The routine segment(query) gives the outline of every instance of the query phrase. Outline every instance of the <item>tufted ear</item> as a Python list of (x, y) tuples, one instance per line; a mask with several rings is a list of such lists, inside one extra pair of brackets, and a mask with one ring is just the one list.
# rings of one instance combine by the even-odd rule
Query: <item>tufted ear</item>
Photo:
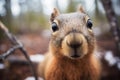
[(50, 21), (53, 22), (55, 18), (56, 17), (60, 14), (58, 10), (55, 8), (53, 9), (53, 13), (51, 14)]
[(85, 11), (81, 4), (79, 4), (78, 7), (78, 11), (82, 13), (85, 13)]

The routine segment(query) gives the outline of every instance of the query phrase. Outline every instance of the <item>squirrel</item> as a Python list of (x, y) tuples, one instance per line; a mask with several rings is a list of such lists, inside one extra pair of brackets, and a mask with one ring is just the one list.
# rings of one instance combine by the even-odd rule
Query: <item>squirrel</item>
[(78, 9), (78, 11), (70, 13), (64, 14), (60, 14), (60, 13), (55, 7), (52, 14), (51, 15), (50, 20), (52, 32), (49, 45), (49, 50), (45, 56), (45, 60), (41, 63), (39, 63), (38, 68), (38, 74), (46, 80), (99, 80), (100, 76), (100, 73), (101, 69), (99, 60), (96, 57), (94, 53), (96, 48), (96, 40), (93, 33), (92, 28), (93, 25), (91, 20), (87, 14), (85, 12), (82, 6), (81, 5)]

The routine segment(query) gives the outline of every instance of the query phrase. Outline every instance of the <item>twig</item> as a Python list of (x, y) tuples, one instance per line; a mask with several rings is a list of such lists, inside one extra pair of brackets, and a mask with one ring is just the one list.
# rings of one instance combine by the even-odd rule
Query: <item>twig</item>
[(0, 22), (0, 30), (2, 30), (11, 42), (13, 45), (17, 45), (15, 46), (7, 51), (7, 52), (1, 55), (0, 54), (0, 59), (4, 59), (12, 53), (17, 49), (18, 49), (23, 53), (25, 57), (28, 61), (32, 71), (35, 78), (35, 80), (39, 80), (37, 79), (37, 75), (34, 68), (32, 64), (32, 62), (27, 54), (27, 51), (23, 48), (23, 44), (19, 41), (16, 39), (16, 37), (11, 34), (7, 28), (7, 26), (6, 28), (4, 24), (1, 23), (3, 22)]
[(6, 52), (1, 55), (0, 54), (0, 59), (4, 60), (5, 59), (10, 55), (17, 49), (21, 48), (23, 46), (17, 45), (11, 48)]

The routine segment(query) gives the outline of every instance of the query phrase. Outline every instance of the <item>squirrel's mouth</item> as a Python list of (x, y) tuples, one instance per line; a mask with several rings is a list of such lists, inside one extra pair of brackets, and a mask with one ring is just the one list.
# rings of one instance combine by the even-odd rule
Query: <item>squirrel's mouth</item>
[(82, 54), (75, 53), (70, 56), (72, 59), (79, 59), (83, 58), (84, 54), (80, 53)]
[(75, 52), (70, 56), (73, 58), (79, 58), (80, 56), (81, 55), (77, 53), (77, 49), (75, 48), (73, 51)]
[(76, 54), (71, 56), (73, 58), (79, 58), (80, 56)]

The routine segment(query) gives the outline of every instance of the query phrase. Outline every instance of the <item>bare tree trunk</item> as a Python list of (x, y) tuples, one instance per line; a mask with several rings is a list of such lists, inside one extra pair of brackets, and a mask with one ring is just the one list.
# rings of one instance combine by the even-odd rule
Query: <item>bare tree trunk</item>
[(95, 0), (95, 13), (98, 17), (100, 15), (99, 12), (98, 4), (98, 0)]
[(5, 4), (6, 14), (5, 19), (6, 17), (6, 25), (7, 25), (9, 30), (12, 31), (12, 27), (11, 29), (12, 23), (12, 18), (11, 5), (11, 0), (5, 0)]
[(55, 4), (57, 8), (57, 9), (61, 11), (58, 3), (58, 0), (55, 0)]
[(111, 0), (101, 0), (101, 1), (106, 12), (106, 15), (110, 25), (112, 33), (113, 33), (114, 39), (116, 43), (117, 54), (116, 55), (120, 57), (120, 26), (119, 28), (118, 24), (115, 12), (114, 11)]
[(69, 2), (67, 8), (67, 12), (71, 12), (75, 11), (75, 5), (74, 0), (69, 0)]
[[(12, 22), (11, 17), (12, 19), (11, 6), (11, 0), (5, 0), (5, 4), (4, 7), (6, 11), (7, 12), (3, 14), (7, 14), (4, 16), (0, 16), (0, 21), (4, 22), (7, 26), (10, 26), (8, 28), (11, 32), (12, 30), (11, 26)], [(1, 31), (0, 29), (0, 40), (4, 39), (5, 38), (2, 32)]]

